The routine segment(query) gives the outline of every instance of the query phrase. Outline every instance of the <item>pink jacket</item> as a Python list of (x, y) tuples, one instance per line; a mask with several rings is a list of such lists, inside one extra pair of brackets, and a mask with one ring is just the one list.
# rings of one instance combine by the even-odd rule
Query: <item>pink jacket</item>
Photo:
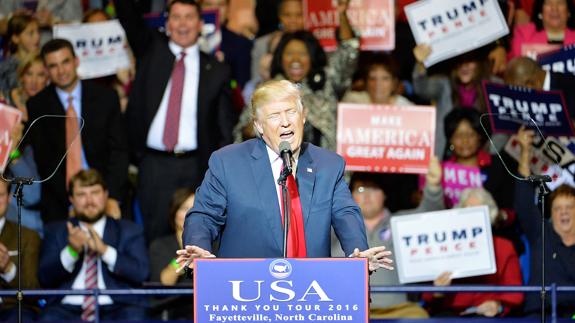
[[(544, 45), (548, 44), (547, 33), (543, 30), (537, 31), (534, 23), (527, 23), (529, 24), (519, 25), (515, 27), (512, 39), (510, 52), (507, 59), (513, 58), (521, 55), (522, 44), (540, 44)], [(565, 32), (563, 45), (567, 45), (575, 43), (575, 31), (570, 29), (566, 29)]]

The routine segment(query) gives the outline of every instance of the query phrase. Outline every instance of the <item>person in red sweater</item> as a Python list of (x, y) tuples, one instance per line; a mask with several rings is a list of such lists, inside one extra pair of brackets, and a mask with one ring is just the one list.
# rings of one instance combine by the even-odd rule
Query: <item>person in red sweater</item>
[[(522, 305), (524, 297), (523, 293), (469, 292), (460, 292), (458, 293), (423, 293), (423, 299), (426, 303), (426, 307), (431, 316), (448, 316), (471, 315), (491, 317), (498, 316), (505, 316)], [(493, 236), (493, 244), (497, 271), (493, 274), (452, 280), (451, 272), (445, 272), (439, 275), (433, 282), (435, 286), (447, 286), (452, 284), (471, 285), (522, 285), (522, 277), (518, 257), (511, 241), (501, 237)], [(488, 205), (492, 227), (496, 225), (503, 219), (493, 198), (489, 192), (482, 188), (475, 188), (463, 190), (458, 207), (466, 207)]]

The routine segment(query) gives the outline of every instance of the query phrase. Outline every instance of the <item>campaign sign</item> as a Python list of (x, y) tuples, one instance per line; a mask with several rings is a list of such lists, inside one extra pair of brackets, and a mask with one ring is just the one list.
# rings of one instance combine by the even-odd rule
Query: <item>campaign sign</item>
[(434, 150), (435, 126), (435, 108), (430, 106), (394, 106), (339, 103), (338, 108), (337, 137), (337, 153), (345, 158), (347, 170), (356, 171), (396, 173), (408, 173), (423, 174), (427, 173), (430, 158)]
[(230, 322), (235, 321), (258, 322), (312, 322), (319, 321), (342, 322), (368, 322), (368, 271), (366, 258), (290, 259), (195, 259), (194, 280), (194, 322)]
[[(529, 167), (532, 174), (549, 175), (553, 181), (547, 184), (550, 190), (553, 190), (561, 184), (567, 184), (575, 187), (575, 156), (568, 146), (572, 143), (572, 138), (558, 138), (552, 137), (542, 138), (539, 136), (535, 136), (532, 146), (532, 151), (531, 158), (529, 162)], [(510, 156), (519, 161), (521, 151), (521, 147), (515, 134), (508, 141), (504, 149)]]
[(487, 206), (471, 207), (409, 215), (396, 216), (391, 218), (391, 225), (396, 265), (400, 283), (409, 283), (431, 281), (435, 279), (443, 272), (450, 271), (453, 278), (459, 278), (491, 274), (496, 270), (490, 221)]
[(540, 66), (544, 69), (551, 72), (562, 73), (568, 73), (575, 74), (575, 45), (568, 45), (558, 50), (538, 56), (537, 60)]
[(479, 0), (421, 0), (408, 5), (404, 9), (411, 29), (417, 44), (427, 44), (431, 46), (432, 52), (424, 62), (426, 67), (485, 45), (509, 33), (508, 27), (497, 1)]
[(532, 60), (536, 60), (539, 56), (547, 53), (552, 52), (561, 48), (561, 45), (556, 44), (536, 43), (525, 43), (521, 45), (521, 56), (525, 56), (534, 59)]
[(13, 143), (11, 134), (14, 128), (21, 120), (22, 114), (19, 110), (13, 107), (0, 103), (0, 172), (4, 172), (7, 164), (10, 153), (12, 149)]
[(110, 20), (110, 21), (91, 23), (77, 24), (58, 24), (53, 27), (54, 38), (63, 38), (69, 40), (73, 45), (80, 62), (78, 69), (79, 76), (83, 79), (87, 79), (101, 77), (111, 75), (115, 75), (118, 70), (130, 68), (130, 61), (125, 33), (118, 20)]
[(562, 92), (558, 91), (545, 91), (502, 85), (501, 84), (489, 83), (484, 81), (483, 86), (487, 107), (490, 113), (490, 119), (493, 132), (512, 133), (516, 133), (521, 125), (532, 125), (534, 121), (544, 134), (548, 135), (567, 136), (574, 136), (573, 129), (563, 96)]
[(473, 188), (482, 187), (482, 181), (480, 169), (477, 167), (461, 165), (457, 163), (448, 161), (443, 163), (443, 173), (442, 184), (446, 201), (446, 207), (450, 208), (459, 203), (461, 192), (467, 188)]
[[(361, 50), (373, 51), (382, 50), (393, 50), (395, 45), (395, 25), (394, 4), (394, 0), (351, 0), (347, 11), (347, 15), (351, 25), (359, 33), (360, 39), (360, 46)], [(336, 29), (339, 25), (339, 17), (337, 11), (337, 0), (304, 0), (303, 4), (304, 10), (304, 20), (305, 28), (313, 33), (320, 42), (325, 51), (333, 51), (337, 48)]]

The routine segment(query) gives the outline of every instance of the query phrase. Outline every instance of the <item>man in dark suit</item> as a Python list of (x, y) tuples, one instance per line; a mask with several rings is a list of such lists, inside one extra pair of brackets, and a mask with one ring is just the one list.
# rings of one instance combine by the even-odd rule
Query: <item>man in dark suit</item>
[[(69, 196), (75, 215), (71, 220), (52, 223), (46, 226), (40, 259), (39, 280), (41, 285), (46, 288), (69, 289), (122, 289), (138, 287), (149, 277), (149, 264), (144, 237), (141, 227), (126, 220), (115, 220), (104, 213), (108, 193), (102, 176), (94, 169), (82, 170), (70, 179)], [(45, 310), (44, 318), (48, 320), (79, 319), (92, 320), (95, 314), (94, 310), (96, 299), (92, 296), (75, 295), (52, 299)], [(105, 296), (99, 296), (101, 319), (110, 320), (140, 320), (145, 318), (145, 299), (140, 297), (120, 296)]]
[(116, 1), (117, 13), (138, 62), (136, 75), (130, 95), (127, 111), (130, 145), (134, 160), (139, 166), (138, 195), (148, 241), (171, 232), (166, 219), (172, 194), (178, 187), (195, 187), (200, 183), (207, 168), (209, 156), (216, 149), (232, 142), (232, 130), (237, 118), (232, 107), (229, 68), (200, 51), (197, 42), (202, 26), (200, 6), (193, 0), (175, 0), (170, 2), (167, 10), (166, 35), (149, 29), (140, 15), (134, 0)]
[[(221, 257), (282, 257), (283, 241), (281, 195), (277, 180), (283, 176), (287, 177), (287, 185), (292, 199), (289, 204), (291, 210), (287, 252), (288, 257), (329, 257), (331, 250), (330, 232), (333, 227), (346, 255), (360, 257), (368, 257), (370, 270), (375, 270), (381, 267), (390, 268), (389, 252), (383, 247), (368, 248), (364, 226), (359, 208), (354, 201), (344, 180), (344, 160), (336, 154), (302, 141), (305, 120), (300, 90), (293, 83), (284, 80), (267, 82), (256, 89), (252, 98), (252, 115), (259, 138), (223, 148), (212, 155), (208, 171), (201, 186), (197, 191), (194, 205), (186, 217), (183, 236), (184, 249), (178, 251), (178, 261), (181, 265), (196, 257), (213, 257), (212, 244), (219, 240), (219, 249), (216, 253)], [(288, 143), (293, 155), (294, 174), (287, 172), (279, 155), (281, 141)], [(297, 186), (292, 176), (297, 177)], [(290, 189), (290, 177), (293, 184)]]
[[(51, 80), (51, 84), (27, 102), (29, 120), (35, 120), (30, 127), (29, 138), (33, 148), (35, 160), (41, 179), (47, 179), (55, 171), (53, 177), (42, 184), (42, 195), (41, 206), (42, 216), (45, 223), (68, 218), (69, 208), (66, 189), (68, 180), (76, 171), (91, 167), (101, 172), (109, 185), (111, 197), (107, 205), (109, 213), (115, 216), (120, 216), (118, 203), (123, 197), (127, 181), (128, 159), (128, 150), (124, 123), (122, 118), (118, 96), (113, 90), (88, 81), (80, 81), (76, 72), (79, 62), (70, 43), (62, 39), (53, 39), (44, 45), (41, 52)], [(80, 136), (70, 145), (66, 132), (70, 121), (74, 121), (79, 115), (85, 122)], [(79, 160), (75, 167), (69, 167), (72, 157), (77, 155)], [(62, 163), (62, 167), (58, 167), (68, 148), (71, 149)], [(78, 134), (78, 130), (73, 130), (72, 139)], [(79, 147), (78, 154), (74, 154), (74, 147)], [(77, 122), (76, 129), (80, 128), (82, 122)], [(60, 117), (42, 117), (46, 115), (54, 115)], [(76, 117), (70, 118), (71, 112)]]
[[(16, 289), (18, 286), (18, 272), (17, 263), (18, 251), (17, 246), (18, 240), (18, 229), (17, 225), (7, 220), (5, 216), (10, 205), (10, 194), (9, 185), (6, 181), (0, 180), (0, 289)], [(39, 287), (37, 276), (38, 268), (38, 258), (40, 246), (40, 238), (36, 232), (23, 227), (22, 230), (21, 262), (22, 286), (23, 289), (34, 289)], [(7, 322), (17, 320), (17, 306), (15, 297), (9, 298), (1, 298), (0, 307), (0, 321)], [(25, 320), (34, 320), (39, 309), (35, 303), (35, 299), (30, 297), (25, 297), (24, 300), (22, 315)]]
[(506, 83), (510, 85), (526, 87), (544, 91), (557, 90), (562, 92), (564, 97), (567, 109), (572, 120), (575, 120), (575, 93), (573, 90), (575, 87), (575, 75), (557, 73), (546, 71), (539, 66), (537, 62), (527, 57), (517, 57), (508, 62), (504, 77)]

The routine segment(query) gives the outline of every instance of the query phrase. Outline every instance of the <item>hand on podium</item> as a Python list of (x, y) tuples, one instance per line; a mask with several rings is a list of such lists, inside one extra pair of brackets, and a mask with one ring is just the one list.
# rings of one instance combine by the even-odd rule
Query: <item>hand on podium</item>
[(177, 256), (176, 260), (180, 267), (180, 268), (175, 271), (178, 273), (182, 271), (187, 267), (193, 270), (193, 260), (196, 258), (215, 258), (215, 255), (208, 251), (204, 249), (197, 246), (190, 245), (186, 245), (184, 248), (176, 251)]
[(368, 250), (360, 251), (357, 247), (354, 251), (349, 257), (360, 257), (368, 259), (368, 266), (370, 272), (376, 272), (380, 267), (388, 270), (392, 270), (395, 268), (390, 264), (394, 263), (392, 259), (388, 258), (392, 253), (391, 251), (386, 251), (386, 246), (380, 246), (367, 249)]

